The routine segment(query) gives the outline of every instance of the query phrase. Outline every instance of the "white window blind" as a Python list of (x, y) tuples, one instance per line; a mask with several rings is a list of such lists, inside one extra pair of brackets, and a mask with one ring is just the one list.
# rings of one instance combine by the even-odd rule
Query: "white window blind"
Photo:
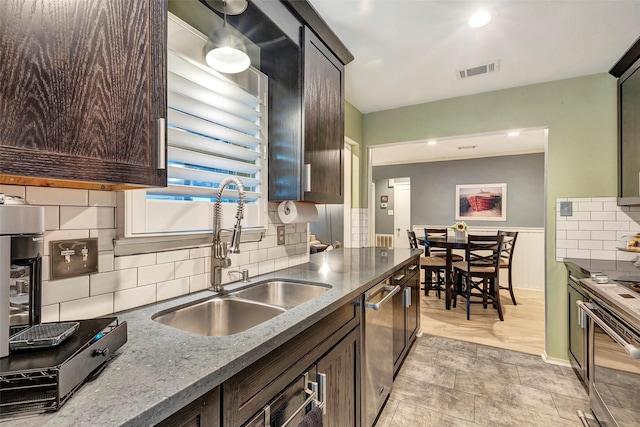
[[(267, 77), (252, 67), (233, 81), (206, 66), (201, 55), (206, 37), (170, 13), (167, 64), (168, 68), (167, 157), (168, 187), (138, 190), (125, 193), (127, 210), (125, 236), (132, 236), (174, 233), (194, 233), (208, 231), (212, 228), (212, 207), (220, 182), (230, 175), (238, 177), (245, 186), (245, 210), (243, 227), (267, 227)], [(234, 222), (237, 197), (236, 189), (230, 185), (223, 193), (222, 226), (226, 227)]]

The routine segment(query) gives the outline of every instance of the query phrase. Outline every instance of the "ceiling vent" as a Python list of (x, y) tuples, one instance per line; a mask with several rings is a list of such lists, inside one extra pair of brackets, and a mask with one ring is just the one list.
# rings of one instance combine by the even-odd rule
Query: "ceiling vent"
[(458, 150), (473, 149), (477, 148), (477, 145), (468, 145), (466, 146), (458, 146), (457, 148)]
[(498, 59), (490, 62), (471, 68), (460, 70), (456, 73), (459, 79), (464, 79), (476, 76), (492, 73), (499, 71), (499, 67), (500, 63)]

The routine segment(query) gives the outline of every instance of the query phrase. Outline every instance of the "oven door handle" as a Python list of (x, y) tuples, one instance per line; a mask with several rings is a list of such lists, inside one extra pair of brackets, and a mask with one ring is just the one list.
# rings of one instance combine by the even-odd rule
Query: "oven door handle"
[(596, 323), (611, 337), (624, 348), (627, 353), (634, 359), (640, 359), (640, 349), (631, 344), (626, 341), (616, 332), (607, 324), (602, 320), (592, 311), (593, 305), (591, 304), (586, 304), (579, 300), (575, 303), (578, 305), (579, 309), (584, 311), (590, 319)]

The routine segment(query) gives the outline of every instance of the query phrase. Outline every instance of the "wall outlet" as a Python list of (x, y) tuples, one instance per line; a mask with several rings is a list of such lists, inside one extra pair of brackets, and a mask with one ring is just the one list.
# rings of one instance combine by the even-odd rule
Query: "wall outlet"
[(277, 245), (285, 245), (285, 226), (283, 225), (279, 225), (281, 226), (277, 226)]
[(51, 265), (51, 280), (55, 280), (86, 275), (98, 272), (98, 238), (86, 238), (88, 239), (50, 241)]
[(572, 202), (570, 201), (562, 201), (564, 202), (560, 202), (560, 215), (563, 216), (572, 216)]

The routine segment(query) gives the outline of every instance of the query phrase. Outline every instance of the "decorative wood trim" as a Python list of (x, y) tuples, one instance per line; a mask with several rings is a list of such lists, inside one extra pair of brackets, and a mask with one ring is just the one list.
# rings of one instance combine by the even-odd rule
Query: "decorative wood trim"
[(609, 71), (610, 74), (617, 78), (621, 77), (625, 72), (628, 69), (638, 60), (640, 59), (640, 37), (635, 42)]
[(313, 30), (318, 36), (338, 58), (341, 62), (345, 65), (353, 61), (354, 57), (329, 26), (313, 7), (305, 0), (281, 0), (284, 4), (298, 16), (307, 26)]

